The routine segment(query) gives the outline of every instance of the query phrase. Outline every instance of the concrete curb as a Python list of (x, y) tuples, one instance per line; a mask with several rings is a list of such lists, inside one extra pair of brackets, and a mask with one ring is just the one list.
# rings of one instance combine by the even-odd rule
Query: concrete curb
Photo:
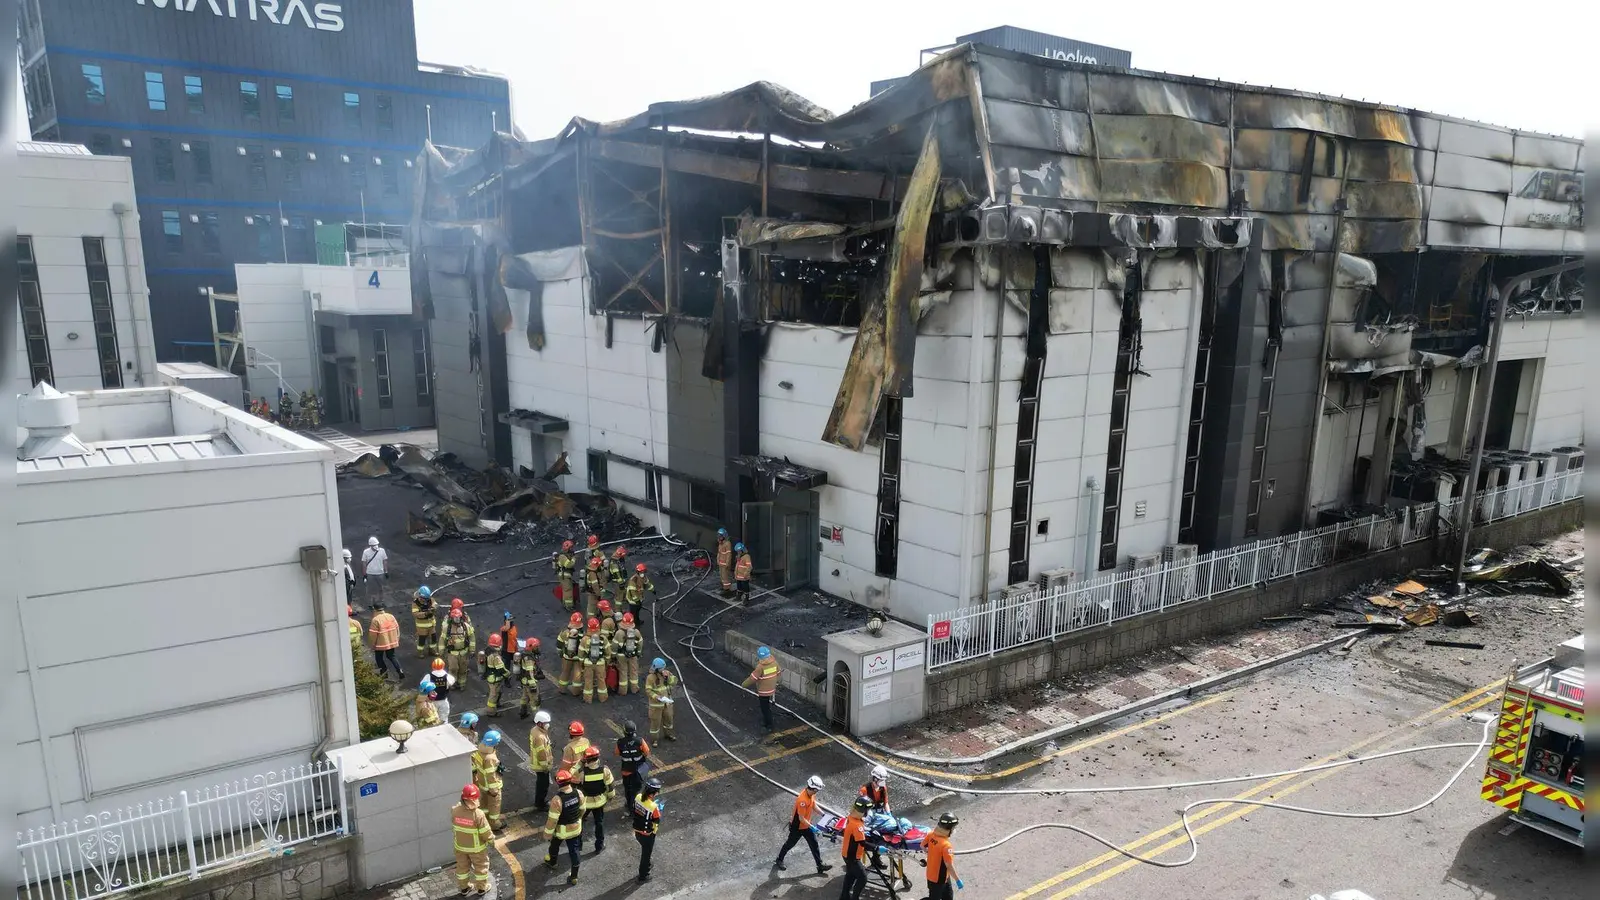
[(1312, 644), (1177, 688), (1077, 721), (1058, 726), (1023, 738), (980, 755), (969, 757), (936, 757), (898, 751), (865, 737), (854, 738), (859, 742), (893, 758), (921, 764), (953, 766), (982, 764), (1003, 756), (1035, 745), (1097, 727), (1107, 722), (1169, 702), (1191, 696), (1196, 693), (1330, 647), (1367, 633), (1370, 629), (1354, 629), (1323, 641)]

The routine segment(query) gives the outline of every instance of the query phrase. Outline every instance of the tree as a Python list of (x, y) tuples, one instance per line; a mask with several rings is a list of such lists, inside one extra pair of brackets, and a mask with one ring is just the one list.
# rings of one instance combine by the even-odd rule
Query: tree
[(397, 691), (389, 684), (373, 662), (366, 654), (358, 653), (352, 657), (360, 734), (362, 741), (386, 736), (392, 722), (398, 719), (410, 719), (411, 702), (409, 697)]

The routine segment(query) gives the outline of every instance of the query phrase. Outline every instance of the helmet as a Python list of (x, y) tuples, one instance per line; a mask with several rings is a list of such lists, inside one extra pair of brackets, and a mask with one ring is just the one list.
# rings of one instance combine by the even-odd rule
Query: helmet
[(430, 588), (423, 584), (417, 591), (417, 596), (424, 598), (430, 598), (432, 593)]
[(572, 775), (570, 771), (566, 769), (560, 769), (556, 775), (556, 780), (558, 784), (569, 784), (572, 780)]
[(952, 831), (959, 823), (958, 817), (952, 813), (943, 813), (938, 820), (938, 825)]
[(746, 551), (746, 546), (741, 542), (737, 542), (734, 547), (735, 551), (742, 553)]
[(497, 746), (501, 739), (500, 731), (491, 729), (485, 733), (482, 739), (483, 744), (491, 748)]
[(631, 612), (625, 612), (622, 617), (622, 621), (624, 625), (631, 625), (635, 623), (635, 618)]
[(463, 618), (464, 614), (463, 609), (459, 608), (453, 608), (450, 612), (450, 619), (459, 620)]
[(627, 555), (627, 550), (625, 545), (618, 545), (613, 552), (613, 558), (618, 559), (624, 559)]
[(643, 563), (638, 563), (635, 567), (635, 571), (640, 574), (646, 573), (647, 569), (646, 565)]
[(909, 819), (901, 817), (898, 821), (898, 827), (900, 832), (905, 833), (909, 832), (913, 829), (913, 825)]
[(637, 726), (635, 722), (631, 721), (627, 721), (624, 726), (624, 736), (633, 736), (637, 734)]
[(643, 784), (644, 789), (650, 793), (658, 793), (662, 788), (662, 783), (656, 778), (652, 777), (647, 779)]
[(598, 618), (589, 618), (587, 625), (587, 630), (591, 632), (597, 632), (600, 628), (600, 623)]
[(757, 655), (758, 659), (768, 659), (771, 655), (771, 650), (765, 646), (760, 646), (757, 651)]
[(887, 768), (881, 764), (873, 767), (870, 774), (871, 779), (875, 781), (882, 782), (886, 781), (889, 774)]
[(609, 614), (611, 610), (611, 606), (609, 601), (603, 599), (598, 602), (597, 609), (602, 614)]
[(592, 557), (588, 564), (588, 568), (592, 570), (599, 570), (601, 567), (601, 560), (597, 557)]
[(583, 758), (586, 762), (600, 759), (600, 749), (596, 746), (592, 745), (584, 750)]
[(496, 632), (489, 635), (487, 643), (490, 648), (498, 648), (503, 646), (503, 640), (500, 633)]
[(854, 810), (864, 813), (871, 809), (871, 803), (865, 796), (858, 796), (852, 805)]
[(573, 612), (569, 619), (569, 624), (574, 627), (580, 627), (583, 623), (583, 617), (581, 613)]
[(540, 710), (534, 714), (534, 725), (548, 725), (551, 721), (551, 716), (549, 712), (544, 710)]
[(664, 670), (666, 667), (666, 663), (664, 659), (657, 657), (652, 660), (651, 665), (651, 670)]
[(468, 784), (463, 787), (461, 793), (461, 798), (463, 802), (470, 800), (476, 800), (480, 798), (480, 790), (476, 784)]
[(352, 559), (352, 552), (348, 549), (343, 549), (342, 553), (345, 560), (348, 561)]
[(375, 536), (370, 536), (368, 540), (368, 547), (376, 547), (380, 545), (379, 539)]
[(719, 538), (725, 538), (729, 536), (729, 533), (726, 528), (717, 528), (717, 534)]
[(464, 608), (464, 602), (458, 597), (452, 599), (451, 605), (452, 609), (460, 609)]
[(471, 729), (477, 725), (479, 718), (477, 714), (469, 711), (462, 714), (460, 718), (460, 725)]
[(599, 540), (598, 536), (594, 534), (591, 534), (587, 536), (586, 542), (588, 547), (594, 547), (599, 544)]
[(503, 619), (506, 621), (512, 621), (513, 617), (511, 612), (508, 610), (503, 612)]
[(824, 785), (822, 779), (816, 775), (812, 775), (807, 779), (806, 787), (814, 791), (820, 791)]
[(355, 611), (352, 605), (347, 604), (347, 616), (351, 617), (355, 617)]
[(434, 683), (431, 679), (424, 678), (419, 684), (418, 689), (419, 693), (424, 694), (429, 694), (433, 692), (436, 687)]
[(439, 658), (435, 658), (432, 662), (431, 667), (431, 671), (436, 672), (444, 671), (446, 667), (444, 661)]
[(574, 545), (573, 541), (569, 540), (564, 540), (561, 546), (562, 551), (569, 551), (573, 549)]
[(574, 737), (583, 736), (585, 733), (584, 725), (580, 721), (574, 720), (569, 725), (568, 731), (570, 736)]
[(524, 641), (523, 650), (529, 653), (537, 652), (541, 646), (539, 639), (535, 637), (530, 637)]

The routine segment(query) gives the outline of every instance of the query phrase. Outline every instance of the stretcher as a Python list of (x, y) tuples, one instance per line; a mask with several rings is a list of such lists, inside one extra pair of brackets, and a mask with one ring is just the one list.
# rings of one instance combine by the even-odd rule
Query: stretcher
[[(904, 872), (907, 859), (924, 861), (926, 838), (932, 829), (915, 825), (887, 814), (874, 812), (864, 817), (863, 822), (870, 862), (868, 869), (869, 880), (875, 877), (892, 900), (899, 898), (899, 892), (911, 890), (911, 882)], [(835, 844), (842, 839), (845, 818), (824, 812), (816, 821), (816, 829), (819, 834)]]

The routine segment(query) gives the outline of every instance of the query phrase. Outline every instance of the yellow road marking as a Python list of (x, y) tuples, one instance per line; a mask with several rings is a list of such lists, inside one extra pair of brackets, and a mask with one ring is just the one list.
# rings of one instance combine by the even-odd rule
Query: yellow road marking
[[(1006, 900), (1023, 900), (1083, 873), (1124, 857), (1116, 851), (1108, 851), (1103, 854), (1017, 893), (1010, 895)], [(1440, 714), (1497, 688), (1502, 682), (1496, 682), (1464, 694), (1416, 717), (1404, 724), (1417, 727)], [(1394, 731), (1390, 730), (1373, 735), (1353, 745), (1321, 759), (1312, 764), (1326, 763), (1348, 755), (1384, 738), (1396, 736)], [(1123, 846), (1124, 850), (1133, 851), (1166, 835), (1182, 829), (1182, 822), (1178, 821)], [(1238, 795), (1238, 799), (1248, 799), (1299, 776), (1287, 775), (1266, 782)], [(1201, 821), (1224, 810), (1227, 804), (1219, 804), (1202, 810), (1190, 817), (1191, 823)], [(1494, 699), (1492, 696), (1469, 708), (1474, 709)], [(1057, 894), (1051, 900), (1067, 895)]]
[(493, 844), (496, 851), (502, 858), (512, 873), (514, 900), (522, 900), (525, 896), (525, 874), (514, 853), (508, 852), (507, 843), (532, 833), (529, 829), (529, 823), (519, 816), (497, 838)]

